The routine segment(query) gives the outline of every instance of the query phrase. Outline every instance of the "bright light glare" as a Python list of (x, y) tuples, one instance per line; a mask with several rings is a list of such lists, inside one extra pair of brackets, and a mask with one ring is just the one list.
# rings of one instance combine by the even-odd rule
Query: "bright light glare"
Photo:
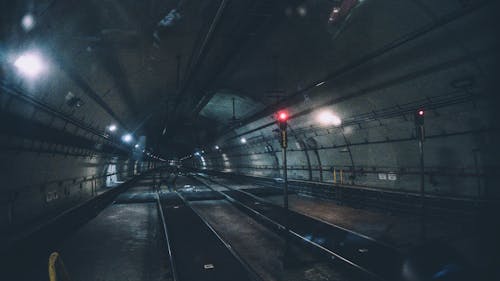
[(131, 134), (126, 134), (122, 136), (122, 140), (127, 143), (131, 142), (133, 138)]
[(221, 148), (217, 145), (216, 144), (214, 148), (217, 150), (219, 150)]
[(138, 148), (139, 148), (139, 144), (137, 144), (133, 147)]
[(241, 143), (245, 144), (247, 141), (246, 139), (242, 137), (240, 140)]
[(318, 120), (321, 124), (326, 125), (332, 125), (337, 126), (341, 125), (342, 122), (340, 118), (331, 112), (329, 111), (321, 111), (318, 116)]
[(35, 25), (35, 20), (33, 16), (33, 15), (29, 14), (24, 15), (22, 19), (21, 20), (21, 25), (26, 32), (30, 31)]
[(281, 111), (278, 115), (278, 119), (281, 121), (286, 121), (288, 118), (288, 116), (287, 112), (282, 111), (282, 113)]
[(16, 60), (14, 64), (14, 65), (18, 70), (20, 72), (24, 75), (30, 78), (33, 78), (40, 74), (45, 68), (44, 62), (43, 61), (39, 55), (35, 53), (26, 53), (24, 54), (19, 56)]
[(112, 132), (116, 131), (117, 127), (116, 125), (110, 125), (108, 128), (109, 131)]

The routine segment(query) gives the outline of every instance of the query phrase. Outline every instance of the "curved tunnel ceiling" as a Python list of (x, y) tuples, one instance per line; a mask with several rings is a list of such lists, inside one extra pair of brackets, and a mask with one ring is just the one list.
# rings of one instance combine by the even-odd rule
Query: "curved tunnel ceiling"
[[(360, 130), (366, 125), (359, 122), (379, 122), (380, 130), (347, 135), (340, 141), (353, 143), (412, 136), (393, 129), (410, 130), (409, 125), (403, 125), (386, 118), (409, 118), (409, 110), (424, 105), (433, 110), (429, 113), (446, 121), (433, 125), (436, 132), (453, 132), (466, 131), (472, 127), (489, 128), (493, 126), (487, 110), (476, 113), (470, 108), (486, 103), (476, 97), (488, 95), (495, 73), (498, 43), (493, 22), (498, 5), (495, 1), (434, 1), (416, 0), (394, 1), (326, 1), (320, 0), (300, 1), (46, 1), (2, 2), (1, 41), (2, 81), (20, 88), (32, 97), (84, 122), (97, 130), (104, 131), (109, 124), (117, 123), (121, 130), (147, 136), (148, 146), (169, 157), (179, 157), (192, 153), (193, 149), (228, 141), (236, 135), (272, 136), (266, 125), (274, 122), (271, 116), (278, 108), (288, 108), (293, 115), (292, 127), (299, 131), (311, 126), (318, 107), (323, 106), (334, 110), (343, 120), (343, 130)], [(12, 68), (16, 55), (27, 50), (33, 50), (43, 55), (50, 70), (34, 81), (23, 81)], [(227, 122), (232, 95), (245, 102), (237, 122)], [(459, 124), (450, 115), (461, 111), (472, 112)], [(22, 22), (28, 14), (33, 17), (33, 26), (26, 28)], [(395, 156), (390, 160), (397, 167), (399, 148), (390, 149)], [(341, 8), (339, 16), (332, 11)]]
[[(227, 223), (236, 238), (259, 225), (224, 202), (214, 204), (214, 195), (201, 185), (209, 179), (227, 183), (249, 194), (267, 193), (270, 186), (283, 187), (284, 194), (273, 198), (297, 213), (304, 213), (345, 227), (337, 242), (323, 240), (322, 225), (296, 223), (297, 229), (313, 229), (301, 238), (328, 250), (336, 265), (346, 252), (354, 257), (352, 265), (369, 273), (357, 264), (361, 259), (376, 267), (398, 260), (391, 273), (400, 267), (399, 258), (366, 244), (346, 231), (353, 230), (408, 252), (412, 243), (438, 242), (444, 254), (431, 262), (452, 261), (452, 273), (478, 273), (487, 276), (498, 260), (500, 183), (500, 118), (498, 86), (500, 59), (500, 0), (59, 0), (0, 0), (0, 223), (0, 251), (12, 248), (3, 256), (17, 279), (22, 272), (39, 278), (47, 267), (45, 251), (52, 247), (48, 240), (63, 244), (80, 225), (80, 218), (89, 219), (108, 203), (128, 209), (140, 202), (150, 210), (121, 218), (109, 215), (94, 235), (98, 242), (106, 241), (114, 226), (124, 226), (116, 234), (127, 240), (126, 234), (146, 233), (164, 242), (157, 232), (155, 209), (161, 210), (161, 232), (166, 229), (163, 207), (179, 207), (176, 198), (170, 206), (171, 191), (210, 199), (203, 217)], [(139, 276), (150, 275), (151, 256), (166, 277), (162, 259), (149, 254), (130, 261)], [(248, 250), (262, 245), (266, 256), (270, 243), (281, 249), (280, 237), (261, 229)], [(320, 269), (319, 279), (323, 278), (323, 259), (310, 268), (308, 257), (287, 278)], [(287, 214), (253, 200), (246, 202), (274, 219)], [(274, 268), (287, 260), (286, 252), (271, 250), (280, 258), (264, 260), (263, 268)], [(280, 110), (287, 112), (287, 145), (285, 150), (278, 120)], [(418, 277), (419, 266), (412, 270), (412, 256), (404, 264), (412, 280)], [(147, 243), (135, 250), (153, 249), (165, 252), (158, 243)], [(183, 224), (187, 201), (176, 219)], [(342, 221), (358, 221), (358, 227), (343, 225)], [(185, 177), (206, 174), (200, 182)], [(353, 247), (343, 247), (343, 240), (354, 240)], [(287, 186), (294, 194), (288, 206)], [(117, 196), (121, 192), (127, 199), (121, 203)], [(219, 191), (227, 198), (233, 191)], [(144, 271), (134, 263), (148, 265)], [(465, 258), (455, 259), (455, 250)], [(426, 237), (427, 228), (435, 233)], [(175, 275), (176, 266), (167, 270)]]

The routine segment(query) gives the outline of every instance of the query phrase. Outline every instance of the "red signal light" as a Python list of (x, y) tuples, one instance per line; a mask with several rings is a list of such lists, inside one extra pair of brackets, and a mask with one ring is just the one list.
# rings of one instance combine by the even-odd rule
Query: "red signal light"
[(424, 116), (424, 110), (419, 110), (418, 113), (419, 116)]
[(280, 111), (277, 116), (279, 121), (282, 122), (283, 122), (287, 121), (289, 117), (288, 113), (284, 111)]

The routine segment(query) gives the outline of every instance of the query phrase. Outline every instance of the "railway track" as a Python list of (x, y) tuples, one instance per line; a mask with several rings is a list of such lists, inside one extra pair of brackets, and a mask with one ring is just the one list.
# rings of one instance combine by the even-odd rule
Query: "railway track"
[[(332, 200), (358, 208), (366, 208), (398, 213), (404, 213), (414, 215), (420, 215), (422, 200), (420, 193), (357, 186), (353, 186), (338, 184), (313, 182), (298, 180), (289, 180), (289, 191), (310, 196)], [(443, 195), (425, 194), (426, 217), (449, 220), (461, 222), (469, 222), (477, 219), (478, 213), (485, 207), (498, 205), (498, 201), (481, 198), (451, 197)], [(229, 177), (236, 182), (243, 184), (251, 184), (260, 186), (266, 188), (273, 188), (282, 189), (282, 183), (270, 178), (259, 177), (244, 175), (238, 175), (238, 179), (233, 175)], [(229, 176), (219, 172), (212, 172), (211, 175), (226, 177)]]
[(232, 281), (236, 280), (247, 281), (258, 281), (262, 280), (237, 254), (228, 243), (224, 241), (221, 237), (191, 206), (181, 193), (165, 193), (159, 192), (156, 198), (163, 228), (167, 243), (171, 266), (172, 278), (175, 281), (196, 281), (200, 280), (209, 281)]
[(191, 177), (211, 190), (220, 194), (230, 202), (250, 216), (283, 235), (287, 234), (285, 230), (289, 229), (289, 237), (313, 250), (334, 260), (339, 261), (360, 272), (369, 280), (396, 280), (400, 277), (403, 259), (402, 253), (390, 246), (363, 235), (324, 221), (319, 220), (291, 210), (287, 212), (280, 206), (271, 203), (249, 192), (232, 188), (227, 185), (219, 183), (210, 178), (202, 177), (198, 175)]

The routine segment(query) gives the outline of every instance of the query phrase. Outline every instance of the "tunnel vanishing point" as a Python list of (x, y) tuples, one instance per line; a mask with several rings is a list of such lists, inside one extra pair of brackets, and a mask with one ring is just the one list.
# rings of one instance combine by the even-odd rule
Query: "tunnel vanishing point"
[(492, 0), (178, 0), (116, 1), (0, 0), (0, 280), (154, 281), (318, 280), (500, 280), (500, 131), (500, 95), (496, 86), (500, 76), (500, 2)]

